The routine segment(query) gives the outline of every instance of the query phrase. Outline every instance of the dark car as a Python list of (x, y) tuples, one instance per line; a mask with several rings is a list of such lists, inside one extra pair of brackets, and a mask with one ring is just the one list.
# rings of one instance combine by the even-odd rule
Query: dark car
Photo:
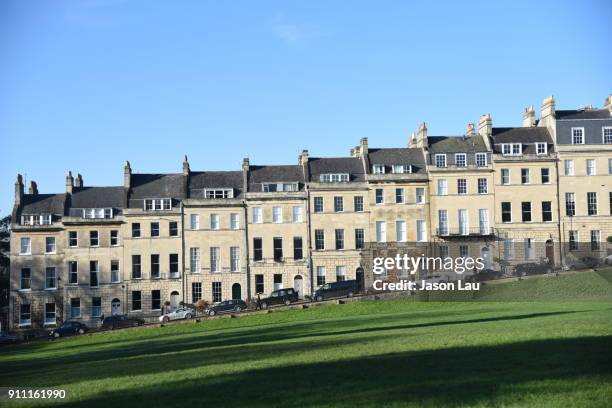
[(219, 303), (215, 305), (210, 307), (207, 312), (208, 315), (211, 316), (222, 313), (234, 312), (238, 313), (246, 309), (247, 309), (247, 304), (243, 300), (239, 299), (235, 299), (231, 300), (226, 300)]
[(475, 282), (482, 282), (490, 280), (499, 279), (503, 277), (503, 273), (501, 271), (497, 271), (492, 269), (483, 269), (479, 271), (474, 275), (472, 275), (472, 281)]
[(313, 299), (317, 301), (323, 301), (323, 300), (335, 297), (351, 297), (358, 292), (359, 285), (357, 280), (347, 280), (343, 281), (335, 282), (325, 284), (320, 287), (314, 292)]
[(68, 321), (63, 323), (59, 328), (49, 331), (49, 336), (53, 338), (65, 337), (70, 336), (84, 334), (89, 330), (87, 326), (80, 322), (72, 321)]
[(548, 264), (526, 263), (516, 265), (515, 270), (515, 275), (520, 277), (521, 276), (544, 274), (553, 272), (553, 267)]
[(5, 344), (16, 344), (18, 340), (16, 336), (10, 335), (6, 333), (0, 333), (0, 345)]
[(109, 329), (111, 330), (119, 328), (132, 327), (144, 325), (145, 321), (139, 318), (133, 318), (123, 315), (115, 315), (104, 318), (101, 327), (103, 329)]
[(298, 299), (298, 294), (292, 287), (287, 289), (281, 289), (271, 292), (270, 296), (261, 300), (261, 308), (265, 309), (272, 305), (276, 305), (280, 304), (289, 305), (293, 302), (296, 302)]

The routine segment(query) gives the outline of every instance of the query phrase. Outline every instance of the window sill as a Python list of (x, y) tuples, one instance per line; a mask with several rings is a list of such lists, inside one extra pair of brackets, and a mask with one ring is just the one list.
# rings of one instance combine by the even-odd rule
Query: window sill
[(43, 254), (48, 255), (54, 255), (58, 253), (56, 252), (46, 252)]
[(31, 327), (31, 323), (19, 323), (18, 326), (20, 328)]
[(18, 292), (30, 292), (33, 290), (30, 288), (28, 289), (19, 289)]
[(45, 326), (53, 326), (57, 325), (57, 324), (56, 320), (55, 322), (46, 322), (42, 325)]
[(32, 255), (31, 251), (30, 253), (19, 253), (20, 256), (27, 256)]
[(45, 288), (44, 290), (46, 291), (50, 291), (57, 290), (57, 287), (52, 287), (50, 288)]

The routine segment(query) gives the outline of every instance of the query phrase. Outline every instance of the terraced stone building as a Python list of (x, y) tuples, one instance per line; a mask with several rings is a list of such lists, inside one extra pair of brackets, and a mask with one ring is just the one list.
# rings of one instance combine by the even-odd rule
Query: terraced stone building
[[(11, 262), (10, 325), (13, 330), (39, 330), (73, 318), (95, 327), (103, 315), (124, 313), (153, 319), (165, 310), (203, 299), (213, 302), (235, 298), (245, 299), (280, 288), (294, 287), (303, 298), (322, 284), (356, 278), (368, 287), (372, 281), (372, 257), (400, 254), (483, 258), (487, 268), (498, 268), (503, 258), (506, 267), (525, 262), (543, 262), (558, 266), (583, 256), (609, 256), (606, 240), (612, 233), (612, 97), (607, 98), (603, 109), (556, 110), (553, 97), (544, 99), (539, 120), (532, 107), (525, 108), (521, 127), (494, 127), (491, 115), (482, 115), (477, 127), (470, 124), (464, 134), (431, 136), (423, 123), (403, 147), (370, 148), (366, 137), (344, 157), (311, 157), (305, 149), (293, 165), (255, 165), (245, 158), (241, 167), (230, 171), (192, 171), (186, 156), (180, 172), (169, 174), (133, 174), (129, 161), (125, 164), (122, 185), (103, 187), (87, 186), (82, 176), (67, 172), (65, 192), (41, 194), (33, 180), (26, 194), (21, 174), (16, 179), (10, 254)], [(378, 277), (386, 280), (415, 279), (400, 270)]]

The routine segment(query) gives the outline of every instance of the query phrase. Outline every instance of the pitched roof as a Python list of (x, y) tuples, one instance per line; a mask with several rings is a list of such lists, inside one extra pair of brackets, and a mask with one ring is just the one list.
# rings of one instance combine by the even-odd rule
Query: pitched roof
[(372, 165), (379, 164), (387, 166), (411, 164), (413, 173), (425, 170), (425, 163), (422, 149), (418, 148), (370, 148), (368, 151), (368, 155), (369, 161)]
[(556, 110), (555, 115), (556, 119), (561, 120), (586, 119), (609, 119), (612, 117), (611, 112), (607, 109), (591, 109), (587, 110)]
[(234, 197), (238, 197), (242, 195), (243, 185), (243, 175), (242, 171), (206, 171), (202, 172), (190, 172), (189, 189), (191, 193), (194, 190), (221, 188), (230, 188), (234, 189)]
[(30, 194), (25, 194), (23, 197), (23, 203), (21, 209), (21, 214), (52, 214), (62, 216), (64, 215), (64, 208), (66, 197), (66, 193), (60, 194), (38, 194), (34, 195)]
[(176, 173), (172, 174), (132, 174), (131, 179), (131, 199), (158, 198), (183, 198), (186, 196), (184, 182), (184, 177), (182, 173)]
[(123, 208), (124, 206), (125, 189), (121, 186), (114, 186), (112, 187), (89, 187), (75, 188), (71, 196), (70, 203), (70, 207), (75, 208)]
[(514, 128), (493, 128), (492, 135), (494, 146), (494, 152), (500, 152), (499, 144), (504, 143), (521, 143), (523, 146), (523, 153), (528, 154), (535, 154), (535, 142), (544, 142), (548, 144), (548, 151), (550, 152), (554, 150), (552, 138), (546, 127), (516, 127)]
[(482, 152), (486, 152), (487, 148), (482, 136), (478, 135), (468, 137), (464, 136), (428, 136), (428, 149), (430, 153), (459, 153)]
[(350, 177), (349, 181), (364, 181), (365, 178), (363, 166), (360, 158), (352, 157), (337, 157), (333, 158), (310, 158), (308, 161), (309, 173), (312, 181), (320, 181), (320, 174), (331, 174), (348, 173)]
[(261, 191), (260, 183), (270, 182), (295, 182), (300, 183), (299, 187), (300, 191), (303, 187), (304, 179), (302, 166), (298, 165), (265, 165), (261, 166), (255, 165), (249, 166), (249, 191)]

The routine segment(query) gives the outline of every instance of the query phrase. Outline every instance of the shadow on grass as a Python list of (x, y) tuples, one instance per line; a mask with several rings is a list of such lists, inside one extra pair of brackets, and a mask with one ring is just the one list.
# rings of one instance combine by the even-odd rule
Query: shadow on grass
[[(196, 378), (115, 391), (109, 389), (103, 394), (79, 401), (67, 401), (63, 406), (107, 407), (112, 406), (249, 406), (253, 407), (294, 406), (308, 407), (321, 406), (381, 406), (389, 404), (440, 405), (458, 406), (472, 404), (495, 405), (518, 403), (532, 397), (533, 405), (546, 405), (550, 398), (557, 399), (573, 392), (592, 392), (591, 398), (609, 398), (601, 388), (609, 386), (612, 376), (612, 336), (531, 341), (492, 346), (464, 347), (424, 351), (385, 354), (362, 358), (255, 369), (232, 374), (224, 374), (209, 378)], [(573, 388), (573, 380), (583, 385), (580, 390)], [(589, 400), (590, 404), (598, 405), (606, 401)]]
[[(578, 311), (558, 311), (466, 319), (447, 320), (419, 323), (397, 324), (410, 319), (406, 316), (389, 316), (383, 320), (378, 316), (350, 320), (301, 323), (288, 326), (267, 327), (227, 334), (204, 335), (199, 333), (175, 339), (157, 339), (96, 351), (87, 351), (64, 357), (38, 358), (3, 363), (4, 372), (9, 376), (0, 380), (0, 385), (15, 386), (28, 381), (28, 385), (58, 385), (85, 380), (109, 378), (119, 376), (145, 374), (158, 372), (161, 366), (165, 369), (181, 369), (242, 361), (255, 358), (262, 359), (285, 353), (371, 341), (394, 336), (393, 330), (402, 330), (444, 326), (520, 320), (569, 314)], [(368, 336), (374, 333), (381, 333), (376, 337)], [(29, 377), (35, 370), (35, 378)], [(410, 334), (402, 333), (403, 338)], [(39, 384), (37, 380), (45, 382)]]

